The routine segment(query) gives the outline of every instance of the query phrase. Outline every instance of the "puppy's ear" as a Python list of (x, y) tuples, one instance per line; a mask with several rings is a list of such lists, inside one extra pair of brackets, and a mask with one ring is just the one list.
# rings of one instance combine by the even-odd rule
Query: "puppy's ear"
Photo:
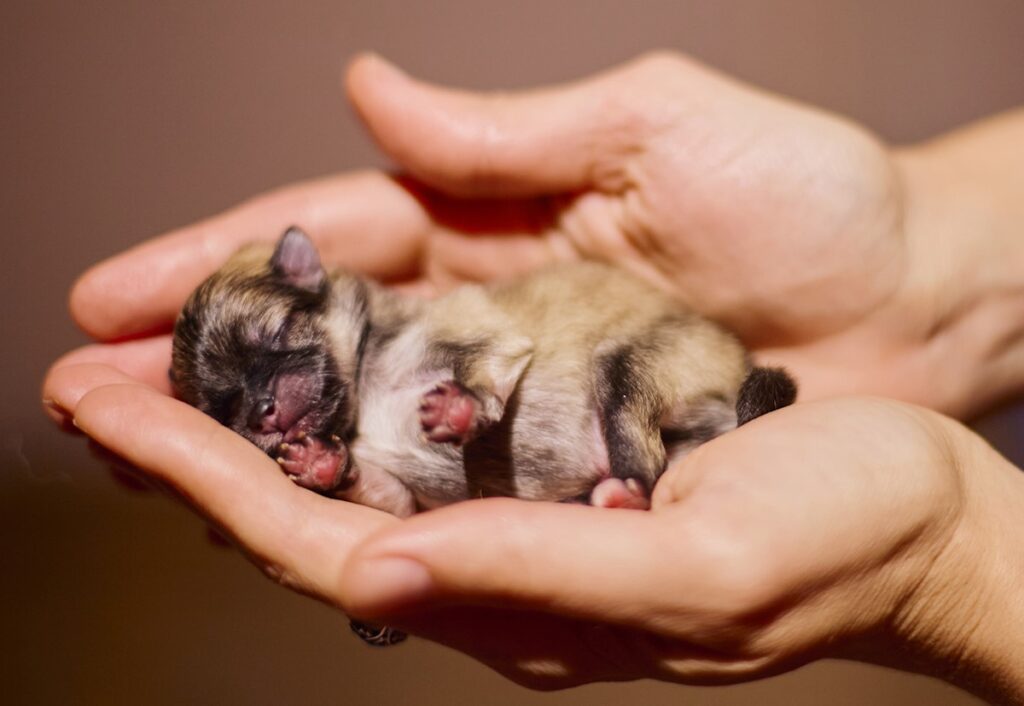
[(300, 228), (292, 226), (286, 231), (278, 243), (270, 261), (272, 271), (286, 283), (297, 288), (315, 292), (319, 290), (327, 277), (315, 246), (312, 241)]

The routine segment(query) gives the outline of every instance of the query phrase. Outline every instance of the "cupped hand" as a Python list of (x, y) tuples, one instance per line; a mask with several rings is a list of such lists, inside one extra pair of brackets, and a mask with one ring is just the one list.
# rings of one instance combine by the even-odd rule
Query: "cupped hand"
[(781, 409), (708, 443), (669, 470), (657, 485), (650, 513), (496, 499), (467, 502), (414, 517), (376, 533), (353, 549), (339, 582), (339, 604), (356, 616), (399, 626), (462, 651), (516, 681), (537, 688), (559, 688), (592, 681), (648, 678), (694, 684), (732, 683), (775, 674), (823, 657), (859, 659), (937, 675), (970, 688), (1007, 682), (1006, 672), (1024, 678), (1015, 662), (1022, 624), (1013, 589), (1017, 551), (999, 538), (1015, 526), (1024, 495), (1020, 473), (971, 433), (949, 419), (919, 408), (871, 398), (848, 398)]
[(45, 389), (55, 405), (92, 439), (170, 487), (236, 543), (269, 577), (365, 620), (387, 623), (460, 650), (522, 684), (548, 690), (592, 681), (649, 678), (699, 684), (736, 682), (782, 672), (818, 658), (845, 657), (926, 671), (965, 685), (1003, 683), (1024, 635), (1010, 598), (998, 587), (1018, 585), (1009, 571), (1018, 550), (1003, 546), (1018, 518), (1023, 493), (1019, 473), (963, 427), (936, 414), (893, 402), (858, 398), (803, 404), (775, 412), (708, 443), (667, 471), (655, 490), (651, 512), (496, 499), (470, 501), (400, 521), (379, 511), (324, 498), (295, 486), (255, 447), (202, 414), (104, 365), (68, 365), (51, 372)]
[(273, 460), (248, 441), (197, 410), (112, 367), (96, 363), (67, 364), (49, 371), (43, 391), (52, 415), (72, 423), (119, 463), (141, 472), (158, 487), (178, 496), (242, 551), (267, 575), (287, 587), (326, 601), (336, 600), (338, 580), (344, 561), (352, 547), (377, 529), (398, 522), (397, 518), (374, 509), (322, 497), (292, 483)]
[[(657, 53), (576, 83), (520, 93), (475, 94), (436, 87), (412, 79), (373, 55), (356, 59), (346, 77), (348, 93), (373, 136), (405, 176), (357, 173), (296, 185), (256, 199), (222, 215), (143, 244), (94, 267), (79, 280), (70, 299), (73, 316), (85, 330), (103, 342), (165, 332), (189, 292), (243, 242), (274, 239), (292, 222), (312, 233), (327, 260), (418, 291), (444, 289), (456, 283), (512, 276), (549, 263), (580, 258), (601, 259), (632, 270), (732, 328), (768, 361), (788, 365), (801, 381), (804, 399), (845, 392), (883, 392), (955, 412), (968, 411), (972, 402), (936, 383), (933, 357), (921, 350), (943, 309), (921, 293), (919, 268), (905, 233), (904, 176), (889, 152), (867, 132), (839, 118), (754, 90), (679, 56)], [(154, 382), (161, 373), (130, 351), (119, 360)], [(73, 359), (110, 361), (114, 352), (100, 347)], [(146, 351), (167, 349), (164, 339)]]

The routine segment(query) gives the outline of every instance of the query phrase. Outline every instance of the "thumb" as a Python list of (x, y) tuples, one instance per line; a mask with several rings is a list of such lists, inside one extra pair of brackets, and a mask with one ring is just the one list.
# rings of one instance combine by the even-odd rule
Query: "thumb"
[(644, 105), (631, 105), (638, 85), (631, 75), (645, 70), (650, 61), (639, 61), (580, 82), (522, 92), (481, 94), (435, 86), (412, 78), (378, 56), (367, 53), (353, 61), (346, 74), (346, 86), (350, 99), (379, 145), (398, 165), (434, 188), (459, 196), (532, 196), (592, 187), (612, 190), (625, 186), (624, 161), (641, 146), (645, 137)]
[(487, 499), (455, 505), (414, 517), (361, 543), (346, 561), (341, 581), (343, 607), (352, 614), (367, 619), (389, 619), (446, 603), (540, 610), (575, 618), (623, 623), (637, 627), (651, 627), (678, 609), (679, 595), (697, 599), (707, 589), (694, 585), (704, 573), (688, 553), (685, 527), (674, 527), (667, 533), (659, 530), (663, 514), (503, 499)]

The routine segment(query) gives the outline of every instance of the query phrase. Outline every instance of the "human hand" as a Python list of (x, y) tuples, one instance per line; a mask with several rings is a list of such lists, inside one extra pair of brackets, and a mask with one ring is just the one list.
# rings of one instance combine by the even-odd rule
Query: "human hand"
[[(679, 56), (657, 53), (578, 83), (523, 93), (478, 95), (438, 88), (410, 79), (374, 56), (358, 58), (347, 73), (348, 94), (379, 144), (410, 178), (363, 172), (301, 184), (253, 201), (225, 214), (150, 242), (101, 264), (82, 277), (71, 296), (72, 313), (83, 329), (102, 341), (165, 332), (188, 293), (244, 241), (273, 239), (294, 222), (314, 235), (325, 260), (417, 289), (443, 289), (457, 282), (510, 276), (554, 261), (595, 257), (634, 270), (734, 330), (768, 362), (786, 365), (799, 377), (804, 400), (845, 392), (879, 392), (958, 414), (972, 413), (1024, 382), (1024, 371), (993, 370), (981, 364), (993, 357), (1019, 359), (989, 344), (1005, 310), (977, 312), (976, 261), (935, 236), (934, 218), (920, 216), (928, 200), (909, 176), (922, 173), (920, 154), (892, 154), (866, 131), (844, 120), (741, 85)], [(73, 360), (113, 360), (156, 385), (166, 366), (166, 337), (119, 351), (92, 349)], [(979, 231), (963, 225), (961, 241), (976, 247)], [(954, 360), (959, 374), (947, 374)]]
[(394, 516), (368, 507), (324, 497), (300, 487), (288, 479), (273, 460), (254, 445), (210, 417), (110, 366), (85, 362), (56, 367), (46, 376), (43, 392), (55, 421), (73, 425), (121, 468), (129, 468), (149, 484), (177, 496), (206, 519), (218, 537), (232, 542), (268, 576), (292, 590), (327, 600), (335, 593), (342, 563), (354, 544), (380, 528), (399, 521)]
[(292, 485), (261, 452), (208, 417), (103, 365), (69, 365), (51, 372), (44, 391), (88, 436), (178, 492), (275, 580), (364, 619), (385, 622), (463, 651), (509, 677), (534, 688), (558, 688), (591, 681), (648, 678), (699, 684), (743, 681), (784, 671), (822, 657), (852, 658), (934, 674), (989, 697), (1024, 698), (1024, 677), (1016, 657), (1024, 647), (1024, 610), (1014, 594), (1021, 582), (1016, 531), (1024, 493), (1021, 474), (966, 429), (934, 413), (880, 400), (842, 400), (804, 404), (778, 411), (704, 445), (666, 473), (655, 490), (650, 513), (509, 500), (470, 501), (400, 521), (376, 510), (320, 497)]
[(375, 533), (353, 549), (339, 580), (338, 603), (355, 616), (394, 625), (458, 649), (518, 682), (539, 689), (561, 688), (587, 682), (648, 678), (692, 684), (734, 683), (776, 674), (822, 658), (856, 659), (937, 676), (988, 698), (1020, 703), (1024, 696), (1024, 605), (1017, 595), (1021, 578), (1019, 518), (1024, 502), (1024, 476), (967, 429), (932, 412), (890, 401), (853, 398), (798, 405), (772, 413), (706, 444), (666, 472), (656, 488), (650, 513), (506, 500), (471, 501), (420, 515)]

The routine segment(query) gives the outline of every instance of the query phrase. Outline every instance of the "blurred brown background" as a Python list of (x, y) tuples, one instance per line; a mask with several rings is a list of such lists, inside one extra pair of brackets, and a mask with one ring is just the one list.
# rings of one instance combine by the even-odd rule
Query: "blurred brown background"
[[(202, 524), (170, 500), (118, 489), (80, 441), (57, 433), (38, 410), (38, 386), (48, 361), (84, 340), (65, 315), (65, 293), (76, 274), (95, 261), (145, 238), (227, 207), (240, 199), (290, 180), (381, 162), (344, 104), (337, 83), (343, 60), (359, 49), (374, 48), (420, 76), (469, 87), (512, 88), (572, 78), (614, 64), (652, 47), (676, 47), (749, 81), (851, 115), (893, 141), (912, 141), (1024, 101), (1024, 4), (1017, 0), (755, 0), (436, 2), (303, 0), (299, 2), (192, 0), (170, 2), (5, 0), (0, 9), (4, 242), (2, 316), (3, 392), (0, 408), (0, 630), (0, 702), (16, 704), (290, 704), (571, 704), (744, 704), (967, 704), (973, 700), (934, 681), (859, 665), (828, 663), (753, 685), (710, 690), (651, 684), (594, 686), (559, 694), (535, 694), (514, 686), (454, 653), (418, 642), (388, 652), (369, 651), (350, 637), (342, 616), (263, 581), (238, 555), (209, 545)], [(1011, 409), (981, 422), (981, 428), (1020, 464), (1020, 414)]]

